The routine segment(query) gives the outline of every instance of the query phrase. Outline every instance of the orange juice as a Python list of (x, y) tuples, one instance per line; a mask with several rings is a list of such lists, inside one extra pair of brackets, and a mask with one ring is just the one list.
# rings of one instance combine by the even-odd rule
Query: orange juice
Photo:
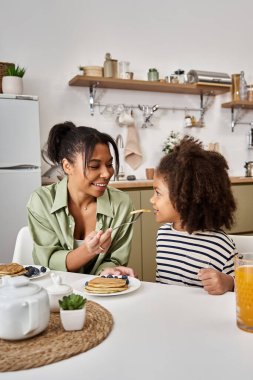
[(237, 325), (242, 329), (248, 331), (253, 332), (253, 265), (243, 265), (237, 267), (235, 271), (235, 282), (236, 298), (237, 320)]

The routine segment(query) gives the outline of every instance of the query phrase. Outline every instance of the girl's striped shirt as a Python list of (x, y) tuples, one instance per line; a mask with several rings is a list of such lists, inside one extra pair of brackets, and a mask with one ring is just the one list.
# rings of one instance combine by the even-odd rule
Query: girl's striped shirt
[(157, 235), (156, 245), (157, 251), (156, 261), (157, 265), (156, 274), (156, 281), (165, 284), (172, 284), (202, 287), (201, 282), (198, 278), (198, 273), (201, 268), (213, 268), (221, 272), (234, 276), (234, 258), (237, 253), (234, 242), (229, 237), (226, 233), (221, 230), (217, 231), (200, 231), (190, 234), (187, 232), (174, 230), (172, 224), (168, 223), (159, 228)]

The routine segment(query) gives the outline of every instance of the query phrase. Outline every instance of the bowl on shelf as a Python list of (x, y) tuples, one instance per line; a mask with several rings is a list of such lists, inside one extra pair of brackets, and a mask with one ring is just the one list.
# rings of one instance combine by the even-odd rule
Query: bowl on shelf
[(81, 70), (83, 71), (83, 75), (87, 76), (91, 76), (102, 77), (103, 75), (103, 67), (97, 66), (82, 66)]

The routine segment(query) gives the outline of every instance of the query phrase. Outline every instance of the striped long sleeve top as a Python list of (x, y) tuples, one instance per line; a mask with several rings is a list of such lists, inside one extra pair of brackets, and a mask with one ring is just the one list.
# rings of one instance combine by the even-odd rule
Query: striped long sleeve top
[(198, 273), (201, 268), (213, 268), (221, 272), (234, 276), (234, 258), (237, 252), (234, 242), (230, 239), (226, 233), (221, 230), (217, 231), (200, 231), (190, 234), (187, 232), (178, 231), (174, 230), (172, 224), (168, 223), (159, 228), (157, 235), (156, 246), (157, 252), (156, 261), (157, 265), (156, 274), (156, 281), (165, 284), (172, 284), (202, 287), (201, 282), (198, 278)]

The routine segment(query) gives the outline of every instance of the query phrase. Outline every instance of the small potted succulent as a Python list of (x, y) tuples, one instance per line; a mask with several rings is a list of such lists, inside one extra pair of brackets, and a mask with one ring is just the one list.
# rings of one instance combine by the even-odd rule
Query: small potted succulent
[(14, 94), (15, 94), (19, 95), (23, 93), (23, 77), (26, 71), (26, 69), (17, 65), (13, 65), (15, 66), (8, 66), (6, 70), (5, 74), (2, 79), (2, 89), (3, 93)]
[(86, 298), (84, 298), (80, 295), (75, 294), (71, 294), (67, 296), (65, 296), (59, 301), (60, 311), (60, 316), (62, 324), (65, 330), (70, 331), (77, 330), (81, 330), (83, 327), (85, 322), (86, 308)]

